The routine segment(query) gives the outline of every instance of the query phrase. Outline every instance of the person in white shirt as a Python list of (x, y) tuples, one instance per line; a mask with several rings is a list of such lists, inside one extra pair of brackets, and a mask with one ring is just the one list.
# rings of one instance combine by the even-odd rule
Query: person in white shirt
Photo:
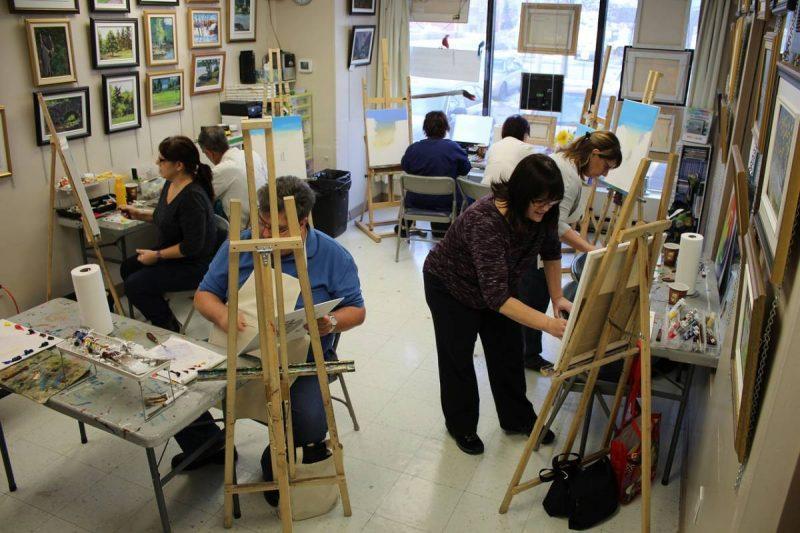
[(489, 185), (506, 180), (510, 177), (519, 162), (527, 156), (537, 152), (534, 146), (526, 142), (530, 133), (530, 123), (520, 115), (512, 115), (505, 120), (501, 132), (501, 140), (492, 144), (489, 148), (486, 155), (486, 165), (482, 184)]
[[(241, 219), (242, 227), (248, 227), (250, 221), (245, 156), (244, 151), (237, 148), (230, 148), (223, 128), (218, 126), (201, 127), (198, 143), (203, 152), (214, 165), (212, 169), (212, 183), (216, 197), (220, 202), (226, 217), (230, 218), (230, 199), (241, 199)], [(263, 159), (257, 152), (253, 151), (253, 159), (256, 189), (267, 183), (267, 170)]]
[[(622, 160), (620, 144), (615, 134), (607, 131), (595, 131), (576, 138), (571, 144), (550, 156), (559, 168), (564, 184), (564, 195), (559, 206), (558, 234), (561, 241), (579, 252), (588, 252), (596, 248), (570, 226), (578, 221), (584, 216), (581, 201), (582, 186), (586, 178), (596, 179), (606, 175), (612, 169), (618, 167)], [(521, 277), (519, 289), (520, 301), (542, 312), (546, 312), (550, 299), (547, 285), (543, 270), (535, 264)], [(541, 357), (541, 331), (523, 327), (523, 342), (526, 369), (539, 370), (550, 363)]]

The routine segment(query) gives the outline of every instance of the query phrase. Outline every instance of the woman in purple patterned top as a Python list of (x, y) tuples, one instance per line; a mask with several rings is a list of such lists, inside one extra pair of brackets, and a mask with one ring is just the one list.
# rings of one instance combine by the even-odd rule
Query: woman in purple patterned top
[[(560, 339), (567, 325), (560, 313), (571, 311), (571, 303), (564, 298), (561, 288), (561, 245), (557, 233), (558, 209), (552, 209), (563, 198), (564, 188), (560, 172), (553, 160), (541, 153), (523, 158), (508, 179), (492, 186), (492, 194), (476, 202), (457, 219), (444, 238), (429, 254), (423, 269), (426, 300), (432, 313), (438, 354), (441, 400), (447, 428), (463, 452), (480, 455), (485, 447), (476, 433), (479, 409), (478, 387), (472, 359), (478, 334), (484, 347), (489, 379), (501, 428), (508, 432), (530, 434), (537, 416), (527, 396), (519, 324), (542, 330)], [(556, 317), (550, 317), (522, 303), (516, 293), (520, 276), (538, 256), (542, 258)], [(555, 439), (551, 431), (542, 440), (546, 444)]]

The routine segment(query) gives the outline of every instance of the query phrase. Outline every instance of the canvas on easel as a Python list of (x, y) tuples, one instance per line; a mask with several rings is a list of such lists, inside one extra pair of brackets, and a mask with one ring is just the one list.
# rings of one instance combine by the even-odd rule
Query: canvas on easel
[(406, 108), (391, 108), (387, 109), (380, 109), (366, 110), (366, 126), (367, 148), (370, 158), (370, 166), (374, 167), (395, 166), (400, 165), (401, 159), (409, 145), (408, 131), (409, 127), (409, 118)]
[(623, 102), (616, 134), (620, 142), (622, 153), (622, 163), (616, 168), (611, 170), (603, 181), (610, 186), (624, 193), (630, 191), (636, 169), (643, 158), (647, 158), (649, 154), (652, 134), (658, 119), (659, 107), (628, 100)]
[(272, 124), (276, 172), (276, 176), (290, 176), (303, 177), (307, 176), (305, 147), (304, 143), (302, 117), (298, 115), (272, 117)]

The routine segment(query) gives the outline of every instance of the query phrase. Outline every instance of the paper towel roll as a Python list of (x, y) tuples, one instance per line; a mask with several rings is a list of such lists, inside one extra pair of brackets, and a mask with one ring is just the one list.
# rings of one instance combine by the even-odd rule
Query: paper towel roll
[(696, 281), (698, 277), (703, 245), (703, 236), (696, 233), (685, 233), (681, 235), (680, 246), (675, 275), (675, 282), (688, 285), (690, 294), (696, 293)]
[(95, 264), (87, 264), (72, 269), (71, 274), (79, 308), (81, 325), (92, 329), (101, 334), (109, 334), (114, 330), (106, 295), (105, 288), (100, 267)]

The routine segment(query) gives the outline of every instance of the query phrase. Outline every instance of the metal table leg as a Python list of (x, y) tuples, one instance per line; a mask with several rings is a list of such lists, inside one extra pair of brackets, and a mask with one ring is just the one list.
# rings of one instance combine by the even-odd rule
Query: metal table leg
[(2, 428), (2, 423), (0, 423), (0, 455), (2, 455), (2, 460), (5, 468), (9, 491), (14, 492), (17, 488), (14, 477), (6, 442)]
[(82, 444), (86, 444), (88, 441), (87, 435), (86, 434), (84, 422), (78, 421), (79, 430), (81, 442)]
[(166, 533), (171, 533), (171, 528), (168, 515), (163, 491), (163, 487), (154, 450), (153, 448), (147, 447), (146, 452), (147, 458), (153, 484), (157, 504), (162, 525), (162, 530)]
[(672, 436), (670, 446), (662, 480), (662, 485), (668, 485), (673, 461), (682, 427), (682, 424), (688, 403), (692, 383), (694, 375), (696, 369), (695, 365), (687, 364), (686, 376), (681, 396), (679, 409)]

